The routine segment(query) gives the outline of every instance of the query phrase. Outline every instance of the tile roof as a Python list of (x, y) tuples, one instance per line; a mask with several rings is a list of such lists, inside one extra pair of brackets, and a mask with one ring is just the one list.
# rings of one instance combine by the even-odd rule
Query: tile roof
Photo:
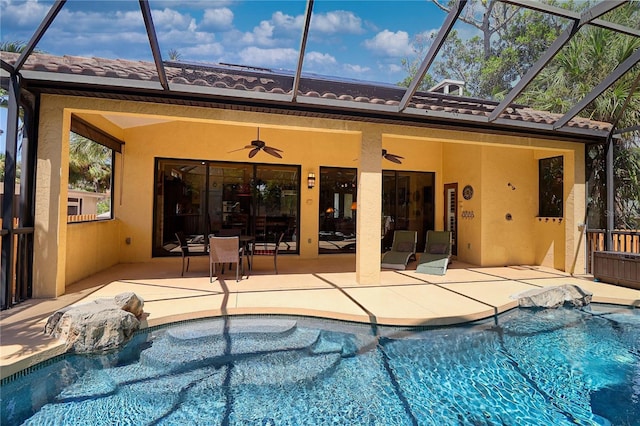
[[(166, 76), (171, 89), (179, 91), (178, 85), (197, 86), (284, 95), (290, 95), (293, 87), (294, 73), (226, 64), (199, 64), (168, 61), (164, 63)], [(21, 70), (65, 74), (155, 82), (160, 81), (154, 62), (68, 56), (57, 56), (35, 52), (29, 56)], [(303, 75), (300, 79), (297, 97), (318, 98), (374, 105), (398, 106), (405, 92), (405, 88), (386, 84), (317, 76)], [(477, 117), (475, 121), (485, 122), (498, 103), (494, 102), (430, 92), (417, 92), (408, 104), (409, 109), (423, 110), (427, 113), (451, 113), (461, 119)], [(498, 118), (514, 123), (552, 125), (563, 115), (538, 110), (518, 105), (511, 105)], [(611, 130), (611, 124), (578, 117), (574, 117), (566, 126), (572, 128), (604, 132)], [(17, 53), (2, 52), (1, 59), (13, 65), (19, 57)]]

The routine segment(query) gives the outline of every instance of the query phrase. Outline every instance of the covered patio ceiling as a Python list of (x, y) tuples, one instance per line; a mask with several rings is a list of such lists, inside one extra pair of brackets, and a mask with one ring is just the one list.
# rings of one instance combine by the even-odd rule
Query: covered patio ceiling
[[(515, 103), (520, 95), (573, 37), (587, 26), (595, 26), (631, 37), (640, 37), (640, 29), (622, 25), (607, 19), (607, 14), (617, 8), (638, 6), (631, 0), (608, 0), (598, 2), (580, 13), (538, 1), (522, 0), (499, 0), (504, 4), (559, 17), (567, 23), (560, 35), (518, 80), (502, 100), (483, 100), (419, 92), (420, 83), (434, 63), (451, 31), (460, 23), (461, 17), (473, 2), (465, 0), (453, 1), (418, 68), (414, 77), (405, 88), (389, 83), (374, 83), (336, 77), (326, 77), (304, 71), (304, 64), (310, 39), (312, 17), (321, 2), (307, 0), (301, 22), (295, 69), (289, 70), (264, 68), (250, 63), (241, 65), (170, 60), (162, 54), (160, 39), (166, 39), (162, 26), (154, 25), (154, 19), (159, 20), (160, 11), (152, 8), (148, 0), (140, 0), (138, 13), (143, 17), (145, 33), (153, 61), (148, 70), (143, 62), (93, 59), (95, 63), (86, 67), (81, 58), (64, 56), (69, 65), (66, 70), (48, 68), (47, 62), (37, 58), (39, 43), (65, 10), (73, 6), (74, 1), (58, 0), (53, 3), (21, 53), (11, 57), (4, 53), (1, 59), (3, 87), (7, 87), (8, 76), (19, 76), (24, 89), (38, 88), (41, 92), (82, 94), (84, 90), (104, 96), (129, 99), (149, 96), (173, 103), (205, 103), (264, 110), (273, 109), (290, 114), (342, 114), (345, 118), (401, 121), (418, 125), (446, 123), (479, 128), (524, 128), (542, 133), (601, 140), (626, 130), (602, 123), (586, 122), (576, 116), (626, 74), (636, 72), (640, 57), (640, 49), (634, 50), (627, 59), (618, 64), (612, 64), (612, 71), (589, 93), (564, 113), (538, 117), (524, 106)], [(260, 82), (275, 80), (277, 87), (269, 89), (267, 84), (256, 84), (251, 89), (245, 84), (239, 87), (221, 83), (222, 75)], [(95, 73), (96, 64), (119, 62), (128, 75), (119, 71)], [(178, 76), (188, 74), (217, 73), (216, 82), (194, 79), (188, 82)], [(348, 95), (357, 85), (365, 94), (372, 93), (372, 97)], [(101, 7), (118, 7), (119, 2), (99, 2)], [(627, 98), (637, 89), (638, 76)], [(148, 78), (140, 77), (149, 72)]]

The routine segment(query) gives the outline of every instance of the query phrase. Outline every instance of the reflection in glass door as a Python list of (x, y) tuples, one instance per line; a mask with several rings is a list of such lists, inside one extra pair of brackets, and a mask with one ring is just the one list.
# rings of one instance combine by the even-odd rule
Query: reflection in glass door
[(205, 250), (205, 236), (226, 229), (234, 229), (242, 235), (253, 235), (257, 241), (275, 242), (280, 234), (284, 233), (283, 243), (280, 247), (280, 252), (297, 253), (299, 202), (300, 168), (296, 166), (272, 165), (262, 165), (247, 163), (232, 163), (183, 160), (157, 159), (156, 163), (153, 250), (153, 256), (180, 255), (180, 249), (177, 243), (176, 232), (184, 232), (192, 250)]
[(318, 241), (320, 254), (337, 253), (354, 253), (356, 246), (356, 222), (357, 200), (357, 168), (320, 167), (319, 194), (319, 236)]
[[(155, 200), (154, 219), (154, 255), (164, 254), (168, 251), (176, 249), (176, 232), (182, 231), (187, 235), (193, 236), (198, 235), (205, 236), (205, 214), (207, 210), (206, 199), (202, 197), (206, 190), (207, 172), (206, 166), (194, 161), (174, 160), (157, 161), (155, 179), (156, 185), (154, 193)], [(200, 241), (202, 250), (204, 241)], [(181, 253), (178, 245), (177, 254)]]
[(429, 172), (383, 171), (382, 218), (381, 230), (382, 240), (382, 248), (385, 252), (391, 247), (393, 240), (393, 230), (417, 230), (418, 238), (417, 251), (424, 251), (426, 231), (434, 229), (435, 222), (434, 209), (434, 185), (435, 173)]

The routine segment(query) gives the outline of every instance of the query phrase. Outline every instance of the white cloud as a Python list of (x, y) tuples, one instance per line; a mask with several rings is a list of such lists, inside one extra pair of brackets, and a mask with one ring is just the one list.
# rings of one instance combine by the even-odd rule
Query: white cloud
[(296, 49), (288, 48), (270, 48), (268, 49), (252, 46), (246, 48), (239, 52), (239, 57), (242, 64), (270, 67), (279, 67), (286, 68), (296, 64), (298, 56), (298, 52)]
[[(235, 42), (239, 41), (246, 45), (256, 45), (266, 47), (273, 47), (277, 46), (290, 45), (291, 41), (299, 39), (304, 19), (302, 15), (294, 16), (288, 15), (279, 11), (273, 13), (270, 20), (263, 20), (250, 32), (245, 32), (241, 37), (235, 37)], [(232, 40), (231, 36), (224, 39)]]
[(159, 30), (169, 30), (174, 29), (191, 30), (195, 28), (195, 20), (188, 14), (184, 14), (172, 9), (166, 8), (162, 10), (153, 10), (152, 15), (155, 27)]
[(372, 68), (368, 67), (355, 64), (344, 64), (344, 69), (351, 73), (361, 74), (369, 72)]
[(362, 20), (351, 12), (342, 10), (338, 10), (322, 14), (313, 14), (311, 22), (311, 30), (327, 34), (346, 33), (359, 34), (363, 32), (362, 24)]
[(146, 33), (142, 13), (138, 10), (121, 10), (115, 9), (108, 12), (104, 12), (88, 10), (75, 10), (70, 7), (63, 8), (54, 20), (51, 26), (43, 38), (43, 40), (49, 36), (49, 32), (53, 29), (61, 33), (74, 34), (91, 37), (94, 34), (116, 34), (121, 31), (137, 31), (141, 33)]
[(273, 14), (271, 20), (275, 28), (283, 30), (287, 32), (297, 31), (297, 32), (301, 31), (303, 25), (304, 19), (304, 15), (299, 15), (295, 17), (283, 13), (279, 11), (274, 13)]
[(274, 27), (270, 21), (264, 20), (260, 22), (259, 26), (254, 27), (253, 31), (245, 33), (242, 38), (242, 42), (246, 44), (253, 44), (263, 46), (272, 46), (275, 42), (273, 38)]
[[(211, 6), (213, 2), (210, 0), (191, 0), (187, 1), (181, 0), (154, 0), (153, 4), (166, 7), (171, 7), (178, 6), (182, 8), (203, 9)], [(224, 7), (232, 5), (238, 2), (238, 0), (216, 0), (215, 2), (216, 6), (220, 7)]]
[[(139, 11), (116, 11), (113, 19), (119, 27), (124, 28), (134, 29), (134, 30), (143, 28), (144, 22), (142, 15)], [(105, 16), (109, 22), (111, 21), (111, 17)]]
[(386, 29), (377, 34), (371, 39), (365, 40), (364, 44), (366, 48), (378, 55), (392, 57), (401, 57), (410, 55), (413, 53), (408, 33), (404, 31), (392, 32)]
[(206, 9), (200, 27), (203, 29), (207, 29), (217, 31), (222, 31), (227, 30), (232, 28), (234, 17), (233, 13), (230, 9), (226, 8), (219, 8), (215, 9)]
[(305, 64), (311, 65), (318, 64), (323, 66), (336, 64), (337, 63), (336, 59), (332, 55), (319, 52), (313, 51), (305, 54)]
[[(2, 0), (0, 3), (0, 11), (3, 23), (11, 23), (12, 26), (23, 27), (31, 31), (35, 30), (50, 9), (50, 5), (41, 3), (37, 1), (18, 2), (14, 2), (10, 0)], [(6, 34), (6, 28), (2, 32)], [(29, 40), (22, 40), (25, 42)]]
[(388, 64), (387, 68), (389, 72), (393, 73), (397, 73), (403, 71), (403, 67), (397, 64)]
[(198, 60), (203, 60), (209, 62), (218, 62), (220, 57), (222, 56), (225, 50), (223, 46), (219, 43), (209, 43), (207, 44), (199, 44), (196, 46), (178, 49), (179, 53), (181, 54), (181, 58), (185, 59), (188, 58), (192, 58)]

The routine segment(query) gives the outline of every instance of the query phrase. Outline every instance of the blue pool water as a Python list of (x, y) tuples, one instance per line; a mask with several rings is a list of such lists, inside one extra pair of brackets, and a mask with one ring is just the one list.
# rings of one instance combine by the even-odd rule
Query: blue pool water
[(607, 306), (593, 306), (587, 309), (514, 310), (491, 321), (467, 326), (420, 330), (355, 324), (296, 317), (241, 317), (191, 322), (139, 334), (120, 353), (98, 356), (68, 356), (4, 385), (1, 390), (2, 425), (92, 425), (115, 424), (138, 425), (581, 425), (640, 425), (640, 311)]

